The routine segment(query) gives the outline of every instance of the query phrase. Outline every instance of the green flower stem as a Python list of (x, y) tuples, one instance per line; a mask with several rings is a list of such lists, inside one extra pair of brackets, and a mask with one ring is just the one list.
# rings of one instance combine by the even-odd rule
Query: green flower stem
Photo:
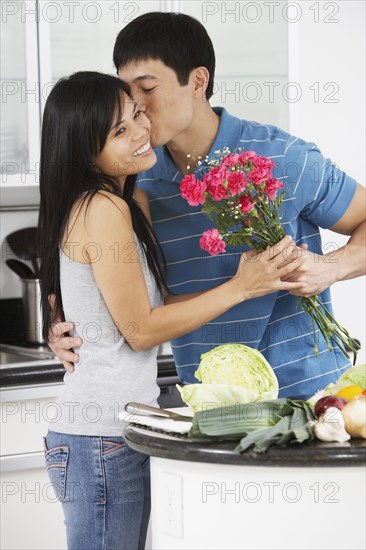
[(270, 223), (261, 223), (261, 220), (255, 219), (255, 222), (253, 219), (252, 226), (256, 234), (257, 238), (261, 241), (265, 242), (268, 246), (274, 246), (282, 237), (278, 238), (278, 236), (273, 233), (270, 229)]
[(278, 237), (275, 233), (276, 225), (275, 227), (273, 223), (269, 223), (271, 222), (271, 216), (268, 216), (257, 204), (256, 206), (257, 210), (258, 210), (262, 213), (264, 217), (265, 223), (262, 223), (264, 231), (271, 237), (271, 246), (272, 246), (278, 242)]
[[(313, 329), (314, 330), (314, 322), (315, 322), (323, 336), (327, 344), (328, 349), (329, 351), (333, 351), (326, 329), (322, 322), (322, 318), (321, 320), (317, 315), (317, 309), (313, 309), (308, 305), (310, 304), (306, 304), (303, 308), (307, 313), (309, 313), (312, 319)], [(314, 346), (314, 350), (316, 354), (317, 356), (318, 354), (318, 349), (316, 345), (316, 349)], [(316, 340), (316, 336), (315, 331), (314, 332), (314, 340)], [(307, 298), (303, 300), (306, 302)]]
[[(352, 352), (356, 354), (360, 348), (358, 344), (350, 337), (348, 331), (341, 326), (330, 312), (317, 296), (315, 296), (308, 298), (302, 298), (302, 306), (305, 312), (309, 313), (312, 317), (312, 321), (316, 323), (326, 342), (329, 350), (332, 351), (330, 339), (332, 339), (345, 355), (349, 356), (346, 350), (347, 346)], [(314, 350), (317, 354), (316, 346), (314, 344)]]
[(350, 336), (347, 330), (338, 323), (334, 317), (319, 299), (319, 307), (323, 308), (323, 312), (332, 328), (332, 332), (334, 336), (341, 340), (344, 345), (350, 347), (353, 352), (357, 353), (360, 347), (359, 347), (358, 343), (353, 340)]
[(315, 320), (312, 314), (311, 316), (312, 323), (313, 335), (313, 345), (315, 353), (318, 357), (318, 349), (316, 337), (315, 324)]

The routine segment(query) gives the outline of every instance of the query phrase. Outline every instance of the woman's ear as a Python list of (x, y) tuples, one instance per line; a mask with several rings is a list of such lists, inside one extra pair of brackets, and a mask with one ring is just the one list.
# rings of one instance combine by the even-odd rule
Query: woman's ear
[(203, 98), (205, 101), (206, 99), (205, 93), (208, 85), (209, 79), (209, 72), (206, 67), (198, 67), (192, 71), (193, 81), (193, 94), (195, 98)]

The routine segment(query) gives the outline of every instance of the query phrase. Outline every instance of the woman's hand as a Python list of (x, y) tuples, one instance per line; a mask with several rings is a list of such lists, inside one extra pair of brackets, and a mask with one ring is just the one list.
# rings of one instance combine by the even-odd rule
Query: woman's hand
[(237, 273), (234, 280), (242, 286), (243, 295), (243, 299), (250, 299), (260, 297), (272, 292), (280, 290), (287, 290), (292, 291), (305, 288), (307, 283), (301, 282), (293, 282), (280, 280), (282, 277), (286, 277), (294, 271), (297, 270), (304, 260), (303, 255), (296, 253), (296, 246), (291, 237), (286, 237), (274, 246), (267, 248), (263, 253), (257, 253), (254, 249), (242, 254)]

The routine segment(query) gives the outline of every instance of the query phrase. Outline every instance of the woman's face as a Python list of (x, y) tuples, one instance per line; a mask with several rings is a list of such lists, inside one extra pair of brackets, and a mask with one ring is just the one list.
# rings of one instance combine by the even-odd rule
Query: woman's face
[(116, 110), (115, 117), (104, 147), (102, 151), (95, 157), (94, 161), (97, 169), (107, 175), (117, 179), (123, 184), (127, 175), (141, 172), (150, 169), (156, 162), (156, 156), (150, 144), (150, 122), (143, 111), (139, 110), (137, 103), (125, 94), (123, 96), (123, 108), (120, 120), (117, 108)]

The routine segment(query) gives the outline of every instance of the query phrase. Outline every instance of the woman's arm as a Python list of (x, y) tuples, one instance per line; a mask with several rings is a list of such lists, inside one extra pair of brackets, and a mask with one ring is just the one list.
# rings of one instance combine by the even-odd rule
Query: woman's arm
[(303, 283), (285, 283), (279, 279), (296, 268), (291, 263), (279, 268), (283, 260), (281, 252), (290, 242), (290, 238), (277, 246), (277, 255), (270, 260), (267, 254), (259, 255), (257, 260), (253, 263), (253, 255), (247, 254), (242, 255), (237, 275), (227, 282), (218, 287), (188, 300), (152, 309), (149, 300), (145, 280), (140, 264), (132, 226), (129, 208), (123, 200), (113, 195), (106, 196), (99, 193), (92, 200), (87, 213), (85, 229), (91, 242), (98, 243), (100, 252), (98, 261), (92, 263), (93, 270), (97, 283), (113, 319), (120, 332), (135, 351), (141, 351), (195, 330), (201, 326), (244, 300), (257, 297), (280, 289), (299, 288)]
[[(149, 199), (147, 195), (142, 189), (136, 188), (134, 195), (135, 200), (143, 211), (150, 224), (152, 223), (151, 218), (150, 204)], [(194, 293), (188, 293), (175, 295), (173, 294), (166, 294), (164, 297), (164, 304), (167, 305), (186, 301), (199, 296), (209, 291), (207, 290)], [(292, 257), (290, 256), (287, 257), (288, 260), (292, 260), (297, 258), (296, 252)]]

